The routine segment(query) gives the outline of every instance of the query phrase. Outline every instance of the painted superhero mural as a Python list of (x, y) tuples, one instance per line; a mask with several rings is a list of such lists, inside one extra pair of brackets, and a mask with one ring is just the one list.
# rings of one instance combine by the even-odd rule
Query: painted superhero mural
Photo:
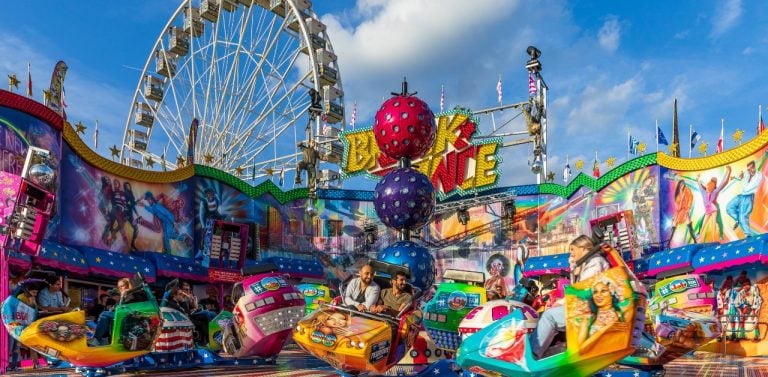
[(747, 158), (722, 166), (702, 171), (678, 171), (662, 168), (660, 187), (663, 206), (661, 217), (661, 232), (663, 240), (667, 240), (670, 248), (692, 243), (715, 242), (728, 242), (763, 233), (768, 229), (768, 206), (762, 203), (768, 203), (768, 185), (765, 178), (768, 173), (768, 168), (765, 164), (768, 148), (763, 147)]
[(141, 251), (154, 251), (182, 257), (192, 257), (193, 243), (193, 232), (192, 203), (189, 198), (190, 185), (185, 181), (167, 184), (154, 184), (131, 180), (101, 171), (83, 160), (66, 146), (61, 169), (62, 180), (68, 184), (61, 187), (61, 197), (68, 199), (61, 202), (62, 213), (61, 242), (76, 246), (81, 245), (118, 252)]
[[(194, 247), (194, 259), (206, 265), (207, 250), (203, 244), (211, 222), (217, 220), (248, 225), (257, 224), (262, 227), (266, 225), (264, 207), (256, 205), (261, 199), (255, 201), (245, 194), (231, 187), (216, 180), (199, 177), (194, 180), (196, 188), (192, 192), (195, 211), (194, 212), (194, 231), (196, 243)], [(253, 249), (253, 235), (249, 235), (249, 244), (245, 250)]]
[[(60, 132), (36, 117), (20, 111), (0, 106), (0, 170), (17, 175), (21, 174), (29, 145), (50, 151), (49, 166), (58, 173), (60, 164), (61, 148)], [(48, 225), (46, 234), (51, 237), (57, 234), (60, 221), (58, 214), (58, 199), (55, 203), (57, 207)], [(52, 189), (54, 193), (62, 179), (58, 178), (54, 181)]]

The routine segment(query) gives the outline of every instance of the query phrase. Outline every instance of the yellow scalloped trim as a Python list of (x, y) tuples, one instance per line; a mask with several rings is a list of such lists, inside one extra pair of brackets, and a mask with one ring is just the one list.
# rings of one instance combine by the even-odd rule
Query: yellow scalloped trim
[(176, 170), (165, 172), (150, 171), (135, 168), (114, 162), (98, 154), (88, 147), (79, 137), (69, 122), (65, 121), (63, 128), (63, 137), (76, 154), (91, 165), (104, 171), (121, 177), (143, 182), (152, 183), (167, 183), (178, 182), (193, 177), (195, 172), (194, 165), (190, 165)]
[(658, 165), (671, 169), (682, 171), (695, 171), (708, 169), (723, 166), (748, 157), (762, 149), (768, 144), (768, 132), (762, 132), (762, 133), (743, 145), (737, 147), (726, 151), (709, 156), (696, 158), (679, 158), (673, 157), (662, 152), (657, 152), (657, 161)]

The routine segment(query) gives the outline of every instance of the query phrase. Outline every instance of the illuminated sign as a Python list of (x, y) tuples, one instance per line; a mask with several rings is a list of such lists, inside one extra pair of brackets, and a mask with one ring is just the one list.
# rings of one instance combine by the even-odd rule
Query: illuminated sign
[[(497, 153), (501, 145), (501, 138), (488, 138), (480, 142), (475, 139), (478, 129), (477, 122), (467, 112), (457, 110), (442, 114), (436, 119), (437, 129), (434, 145), (422, 158), (411, 162), (415, 168), (429, 177), (439, 197), (444, 198), (455, 194), (481, 191), (495, 186), (499, 177), (498, 164), (501, 160)], [(397, 166), (397, 161), (388, 157), (381, 153), (376, 142), (372, 128), (344, 132), (339, 135), (344, 144), (343, 175), (348, 176), (364, 174), (383, 176)]]
[(672, 294), (686, 292), (688, 289), (697, 288), (700, 286), (698, 280), (694, 278), (686, 278), (684, 279), (677, 279), (659, 289), (659, 294), (662, 296), (668, 296)]

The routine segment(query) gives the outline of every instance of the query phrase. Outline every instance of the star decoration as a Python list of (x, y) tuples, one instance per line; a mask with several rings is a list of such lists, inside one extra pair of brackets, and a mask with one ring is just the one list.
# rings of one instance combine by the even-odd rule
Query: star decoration
[(243, 174), (244, 168), (241, 166), (239, 166), (235, 168), (236, 175), (238, 175), (238, 176)]
[(575, 162), (575, 168), (580, 171), (582, 170), (584, 166), (584, 161), (580, 159)]
[(699, 145), (698, 150), (699, 154), (702, 155), (706, 156), (709, 145), (705, 142), (703, 142)]
[(207, 163), (212, 163), (213, 161), (213, 157), (210, 153), (206, 153), (204, 156), (204, 162)]
[(657, 260), (656, 263), (656, 265), (660, 265), (661, 264), (661, 260)]
[(150, 269), (147, 267), (145, 267), (144, 270), (147, 274), (148, 273), (150, 272)]
[(183, 166), (185, 162), (185, 160), (181, 155), (177, 156), (177, 165), (179, 166)]
[(743, 140), (744, 132), (742, 129), (738, 129), (733, 133), (732, 137), (735, 143), (737, 143), (740, 145), (741, 145)]
[(753, 246), (750, 246), (748, 249), (749, 253), (753, 253), (755, 249)]
[(99, 263), (103, 260), (99, 257), (96, 257), (95, 259), (97, 263)]
[(274, 172), (274, 169), (270, 168), (266, 168), (265, 171), (267, 175), (272, 176), (273, 176)]
[(155, 162), (151, 155), (146, 158), (146, 163), (148, 167), (153, 167), (153, 166)]
[(646, 151), (647, 147), (645, 143), (642, 142), (638, 144), (637, 148), (638, 154), (642, 154), (641, 155)]
[(85, 130), (88, 128), (82, 124), (83, 123), (79, 121), (75, 126), (76, 128), (75, 132), (78, 133), (83, 134), (84, 136)]
[(699, 262), (702, 263), (704, 262), (705, 258), (704, 257), (700, 257)]
[(110, 148), (109, 149), (111, 153), (111, 157), (118, 157), (120, 152), (120, 150), (115, 146), (117, 145), (114, 145)]
[(606, 161), (606, 163), (607, 167), (611, 168), (615, 165), (617, 158), (613, 156), (610, 156)]

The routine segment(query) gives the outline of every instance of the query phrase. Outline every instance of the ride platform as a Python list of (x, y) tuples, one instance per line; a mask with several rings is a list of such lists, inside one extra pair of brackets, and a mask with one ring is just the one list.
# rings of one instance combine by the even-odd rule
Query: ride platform
[[(274, 364), (217, 366), (212, 365), (180, 370), (161, 370), (147, 371), (146, 377), (195, 377), (208, 376), (243, 377), (335, 377), (340, 375), (327, 364), (299, 350), (286, 350), (281, 352)], [(698, 352), (694, 355), (683, 357), (665, 365), (664, 376), (699, 376), (722, 377), (753, 376), (768, 376), (768, 359), (759, 357), (739, 357)], [(54, 368), (34, 369), (28, 368), (21, 371), (11, 372), (7, 375), (23, 377), (33, 376), (70, 377), (82, 376), (72, 368)], [(624, 367), (611, 367), (594, 375), (601, 377), (647, 377), (651, 375), (646, 372)], [(422, 370), (421, 376), (454, 376), (481, 377), (468, 372), (461, 374), (441, 368), (439, 363), (435, 363)], [(392, 376), (413, 376), (407, 366), (401, 371), (396, 365), (383, 375)], [(126, 372), (123, 376), (133, 376), (136, 374)], [(445, 372), (454, 374), (441, 374)]]

